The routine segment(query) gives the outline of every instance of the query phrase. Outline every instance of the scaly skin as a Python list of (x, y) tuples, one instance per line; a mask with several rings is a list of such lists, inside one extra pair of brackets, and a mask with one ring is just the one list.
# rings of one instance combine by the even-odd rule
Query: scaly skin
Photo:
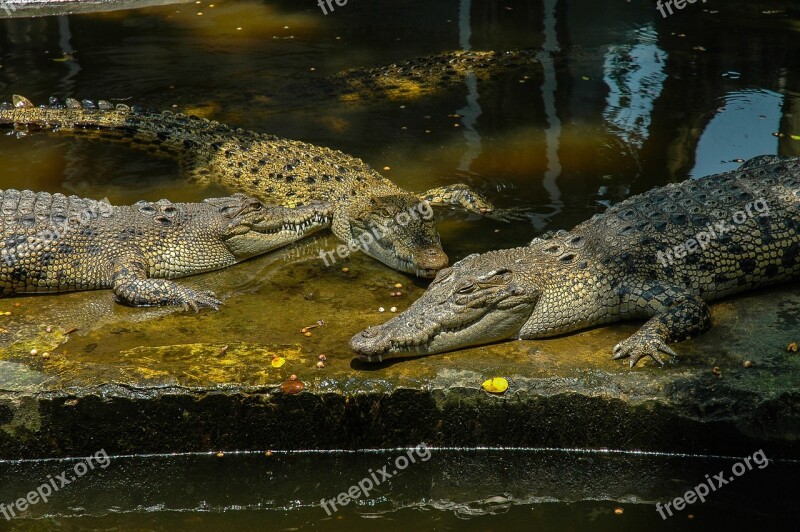
[(221, 302), (210, 292), (198, 292), (175, 283), (171, 279), (223, 268), (290, 243), (326, 226), (331, 213), (326, 206), (314, 204), (299, 208), (265, 207), (258, 200), (241, 194), (194, 203), (149, 202), (141, 201), (131, 206), (113, 206), (105, 202), (43, 192), (0, 190), (0, 296), (29, 293), (45, 293), (112, 288), (120, 302), (135, 306), (180, 305), (197, 310), (202, 307), (217, 309)]
[(662, 364), (662, 355), (676, 355), (667, 344), (699, 335), (711, 326), (708, 301), (800, 277), (800, 158), (761, 156), (751, 160), (735, 171), (669, 185), (630, 198), (570, 230), (532, 241), (530, 246), (471, 255), (439, 273), (423, 296), (404, 312), (380, 326), (369, 328), (353, 337), (350, 344), (359, 357), (372, 362), (389, 357), (435, 353), (512, 338), (529, 339), (549, 337), (619, 320), (650, 318), (637, 332), (614, 347), (614, 359), (629, 358), (631, 367), (647, 355)]
[[(492, 205), (462, 185), (452, 185), (418, 195), (402, 190), (358, 159), (330, 149), (259, 133), (232, 128), (216, 122), (180, 114), (147, 112), (121, 104), (114, 106), (104, 100), (97, 103), (68, 99), (65, 106), (52, 99), (50, 106), (35, 107), (25, 98), (14, 95), (14, 103), (0, 105), (0, 126), (31, 127), (91, 135), (101, 139), (130, 141), (133, 145), (178, 156), (187, 175), (199, 181), (213, 180), (233, 190), (243, 192), (270, 203), (293, 207), (315, 201), (329, 205), (333, 213), (331, 225), (334, 234), (353, 249), (358, 249), (396, 269), (430, 278), (448, 263), (432, 218), (413, 217), (408, 223), (394, 223), (400, 213), (416, 210), (422, 200), (437, 206), (456, 204), (482, 214), (492, 214)], [(378, 238), (359, 238), (368, 233)]]
[(441, 92), (457, 86), (463, 86), (466, 75), (473, 75), (476, 80), (485, 80), (509, 70), (524, 68), (532, 74), (539, 74), (540, 68), (537, 50), (511, 50), (507, 51), (460, 51), (439, 53), (378, 67), (349, 69), (328, 78), (314, 85), (310, 90), (336, 97), (343, 102), (360, 102), (366, 100), (384, 101), (413, 99)]

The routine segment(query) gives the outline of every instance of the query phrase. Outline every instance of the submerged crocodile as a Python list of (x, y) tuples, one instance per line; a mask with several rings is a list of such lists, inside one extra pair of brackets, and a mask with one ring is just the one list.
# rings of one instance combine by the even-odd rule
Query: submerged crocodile
[(712, 324), (707, 302), (755, 288), (775, 284), (800, 276), (800, 159), (763, 156), (752, 159), (735, 171), (668, 185), (630, 198), (570, 230), (533, 240), (530, 246), (471, 255), (439, 273), (426, 292), (404, 312), (380, 326), (368, 328), (352, 338), (350, 346), (363, 360), (376, 361), (387, 357), (435, 353), (507, 339), (529, 339), (550, 337), (620, 320), (650, 318), (637, 332), (614, 347), (614, 359), (630, 357), (631, 368), (646, 355), (663, 365), (662, 355), (677, 356), (668, 344), (704, 333)]
[(239, 193), (229, 197), (207, 199), (201, 203), (172, 203), (166, 200), (151, 202), (141, 201), (131, 206), (113, 206), (106, 202), (43, 192), (0, 190), (0, 296), (27, 293), (42, 293), (111, 288), (120, 302), (134, 306), (181, 305), (197, 310), (202, 307), (217, 309), (221, 303), (212, 292), (200, 292), (175, 283), (171, 279), (223, 268), (293, 242), (323, 227), (329, 222), (330, 212), (325, 206), (313, 204), (295, 209), (280, 207), (266, 207), (258, 200)]
[(151, 112), (125, 105), (67, 99), (65, 105), (52, 98), (49, 106), (36, 107), (26, 98), (14, 96), (13, 104), (0, 104), (0, 125), (30, 127), (95, 136), (102, 139), (128, 141), (135, 146), (176, 156), (180, 159), (184, 173), (198, 182), (215, 181), (233, 190), (246, 193), (270, 203), (293, 207), (316, 201), (326, 203), (332, 210), (331, 226), (333, 233), (352, 250), (358, 249), (396, 269), (430, 278), (448, 263), (432, 218), (409, 216), (424, 201), (434, 206), (459, 205), (468, 210), (487, 215), (493, 214), (493, 207), (480, 196), (461, 184), (437, 188), (418, 195), (403, 190), (358, 159), (335, 150), (255, 132), (232, 128), (214, 121), (168, 112)]
[(485, 81), (509, 72), (525, 75), (522, 79), (541, 74), (540, 51), (532, 49), (499, 51), (451, 51), (433, 54), (375, 67), (362, 67), (345, 70), (328, 77), (304, 84), (295, 83), (290, 86), (291, 96), (296, 102), (299, 94), (305, 102), (309, 97), (335, 98), (344, 103), (351, 103), (368, 101), (409, 100), (443, 92), (458, 87), (464, 87), (467, 76), (472, 75), (476, 81)]

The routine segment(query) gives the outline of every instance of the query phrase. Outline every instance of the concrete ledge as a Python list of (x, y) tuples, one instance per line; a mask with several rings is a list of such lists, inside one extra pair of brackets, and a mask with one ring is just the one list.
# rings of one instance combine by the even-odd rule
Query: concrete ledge
[[(90, 454), (103, 447), (110, 454), (281, 449), (348, 449), (427, 445), (454, 447), (496, 446), (613, 449), (741, 455), (762, 447), (770, 457), (800, 457), (800, 354), (787, 351), (787, 343), (800, 340), (800, 287), (794, 284), (725, 301), (711, 307), (715, 328), (703, 337), (676, 345), (682, 359), (662, 369), (648, 363), (633, 369), (610, 359), (611, 346), (637, 329), (636, 323), (621, 324), (545, 341), (517, 341), (422, 358), (396, 360), (377, 366), (357, 362), (345, 348), (348, 337), (366, 325), (387, 319), (375, 310), (380, 305), (396, 304), (402, 311), (424, 288), (407, 283), (406, 297), (387, 299), (395, 279), (366, 259), (350, 263), (350, 273), (325, 271), (318, 261), (291, 263), (254, 262), (186, 282), (216, 289), (229, 303), (221, 313), (186, 314), (165, 309), (132, 309), (114, 305), (108, 292), (0, 300), (0, 311), (12, 311), (0, 324), (8, 332), (0, 357), (0, 458), (58, 457)], [(501, 397), (480, 390), (483, 380), (496, 376), (507, 377), (511, 388)], [(306, 386), (297, 396), (280, 393), (280, 385), (294, 373)], [(308, 338), (298, 332), (313, 316), (327, 321)], [(270, 362), (275, 354), (285, 358), (285, 365), (275, 369)], [(327, 353), (326, 368), (317, 369), (318, 353)], [(72, 323), (80, 324), (79, 331), (65, 335)]]

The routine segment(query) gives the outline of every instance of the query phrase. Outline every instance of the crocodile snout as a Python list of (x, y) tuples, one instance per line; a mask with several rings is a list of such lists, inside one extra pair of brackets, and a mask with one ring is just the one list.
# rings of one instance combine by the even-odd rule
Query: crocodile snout
[(389, 345), (388, 336), (384, 333), (379, 332), (377, 328), (370, 327), (353, 336), (350, 341), (350, 347), (358, 356), (370, 361), (372, 357), (379, 356), (388, 350)]
[(446, 267), (449, 262), (448, 256), (438, 247), (430, 247), (413, 254), (414, 262), (420, 270), (421, 269), (438, 271)]

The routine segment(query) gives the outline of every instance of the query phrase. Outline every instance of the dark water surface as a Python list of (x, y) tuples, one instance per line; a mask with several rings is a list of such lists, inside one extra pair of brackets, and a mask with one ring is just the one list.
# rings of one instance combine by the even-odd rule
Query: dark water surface
[[(192, 112), (242, 127), (336, 148), (362, 158), (404, 188), (419, 191), (454, 182), (467, 182), (500, 206), (525, 208), (527, 220), (508, 224), (451, 211), (438, 224), (445, 249), (454, 262), (470, 253), (525, 244), (544, 230), (568, 228), (628, 196), (659, 185), (732, 169), (742, 160), (760, 154), (800, 155), (800, 32), (800, 10), (794, 2), (697, 2), (663, 20), (650, 1), (351, 1), (325, 16), (313, 0), (200, 2), (99, 14), (0, 20), (0, 97), (22, 94), (41, 104), (50, 96), (122, 100), (151, 107)], [(723, 468), (715, 461), (641, 458), (641, 473), (658, 487), (644, 494), (641, 484), (619, 484), (617, 469), (608, 466), (600, 476), (578, 478), (582, 463), (535, 454), (511, 458), (462, 456), (457, 460), (444, 452), (408, 473), (371, 504), (348, 507), (330, 518), (315, 503), (356, 483), (379, 459), (372, 456), (277, 458), (273, 467), (250, 456), (120, 460), (126, 471), (105, 471), (66, 497), (31, 510), (35, 519), (13, 522), (17, 530), (295, 530), (535, 530), (709, 530), (757, 523), (792, 529), (790, 477), (798, 478), (795, 464), (776, 464), (727, 489), (726, 495), (663, 522), (652, 505), (683, 493), (671, 484), (690, 485)], [(36, 323), (81, 323), (81, 332), (60, 350), (72, 363), (56, 367), (65, 374), (86, 363), (102, 365), (138, 348), (204, 342), (297, 343), (297, 329), (325, 317), (330, 332), (312, 340), (309, 349), (347, 360), (346, 339), (366, 325), (382, 321), (377, 306), (405, 308), (425, 285), (358, 255), (345, 262), (353, 276), (323, 266), (315, 255), (336, 245), (335, 239), (322, 237), (242, 268), (190, 281), (213, 285), (229, 304), (216, 318), (114, 307), (108, 293), (16, 298)], [(60, 136), (0, 135), (0, 188), (30, 188), (132, 203), (141, 199), (200, 200), (221, 190), (186, 187), (174, 162), (124, 148)], [(418, 56), (457, 49), (496, 50), (517, 48), (541, 49), (542, 75), (536, 79), (509, 74), (435, 95), (339, 101), (313, 91), (317, 80), (345, 69), (387, 64)], [(10, 498), (64, 467), (60, 461), (41, 464), (0, 464), (0, 502)], [(382, 295), (397, 280), (409, 285), (409, 296), (393, 301)], [(563, 468), (564, 490), (550, 464)], [(488, 501), (471, 510), (458, 501)], [(613, 458), (595, 455), (587, 458), (603, 465)], [(627, 474), (638, 469), (627, 456)]]

